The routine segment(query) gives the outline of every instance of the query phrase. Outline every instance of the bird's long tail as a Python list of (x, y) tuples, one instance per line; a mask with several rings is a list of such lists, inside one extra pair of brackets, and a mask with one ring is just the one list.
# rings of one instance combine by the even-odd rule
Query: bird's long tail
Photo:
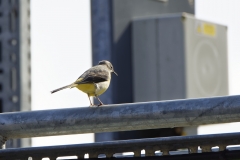
[(71, 84), (66, 86), (53, 90), (52, 92), (51, 90), (51, 94), (59, 91), (64, 89), (69, 88), (73, 85)]

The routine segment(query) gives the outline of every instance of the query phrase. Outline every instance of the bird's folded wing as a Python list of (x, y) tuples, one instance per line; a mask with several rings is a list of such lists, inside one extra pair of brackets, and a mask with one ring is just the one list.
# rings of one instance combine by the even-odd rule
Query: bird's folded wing
[(109, 78), (109, 73), (105, 70), (94, 70), (86, 72), (77, 79), (74, 83), (75, 84), (80, 84), (93, 83), (97, 83), (107, 81)]

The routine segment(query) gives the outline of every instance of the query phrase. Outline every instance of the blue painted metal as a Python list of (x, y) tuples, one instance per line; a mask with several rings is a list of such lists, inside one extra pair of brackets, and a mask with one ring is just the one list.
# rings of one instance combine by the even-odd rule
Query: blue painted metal
[[(112, 22), (111, 17), (112, 19), (112, 9), (111, 4), (112, 6), (112, 1), (110, 0), (100, 0), (102, 1), (96, 0), (91, 0), (91, 9), (92, 29), (92, 61), (94, 65), (99, 63), (99, 61), (104, 60), (108, 60), (112, 62), (111, 60), (112, 56)], [(101, 96), (101, 99), (104, 103), (109, 104), (113, 103), (112, 98), (113, 100), (112, 87), (111, 85), (108, 90)]]
[[(104, 60), (108, 60), (112, 62), (112, 52), (113, 54), (112, 47), (112, 0), (91, 0), (91, 11), (92, 33), (92, 63), (97, 65), (99, 61)], [(102, 101), (106, 104), (112, 104), (113, 102), (113, 84), (111, 84), (107, 91), (102, 95), (101, 96)], [(99, 134), (95, 134), (95, 141), (102, 141), (112, 139), (114, 139), (114, 134), (112, 133), (97, 133)], [(115, 66), (114, 63), (113, 66)], [(96, 100), (95, 103), (97, 103)]]

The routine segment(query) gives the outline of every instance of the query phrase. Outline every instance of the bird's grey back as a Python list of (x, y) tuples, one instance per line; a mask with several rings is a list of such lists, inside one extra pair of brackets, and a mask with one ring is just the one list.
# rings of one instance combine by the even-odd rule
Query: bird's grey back
[(108, 67), (104, 65), (97, 65), (95, 66), (94, 66), (88, 70), (83, 73), (78, 79), (83, 78), (83, 80), (80, 80), (82, 81), (78, 83), (95, 83), (107, 81), (111, 79), (111, 75), (110, 71)]

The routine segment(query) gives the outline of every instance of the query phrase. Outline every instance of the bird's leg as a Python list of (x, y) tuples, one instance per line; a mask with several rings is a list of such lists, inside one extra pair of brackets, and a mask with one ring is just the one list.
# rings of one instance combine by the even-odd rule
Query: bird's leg
[(89, 94), (87, 94), (90, 102), (90, 107), (93, 106), (92, 102), (91, 102)]
[(104, 105), (98, 97), (96, 94), (95, 96), (98, 100), (100, 103), (98, 106)]

